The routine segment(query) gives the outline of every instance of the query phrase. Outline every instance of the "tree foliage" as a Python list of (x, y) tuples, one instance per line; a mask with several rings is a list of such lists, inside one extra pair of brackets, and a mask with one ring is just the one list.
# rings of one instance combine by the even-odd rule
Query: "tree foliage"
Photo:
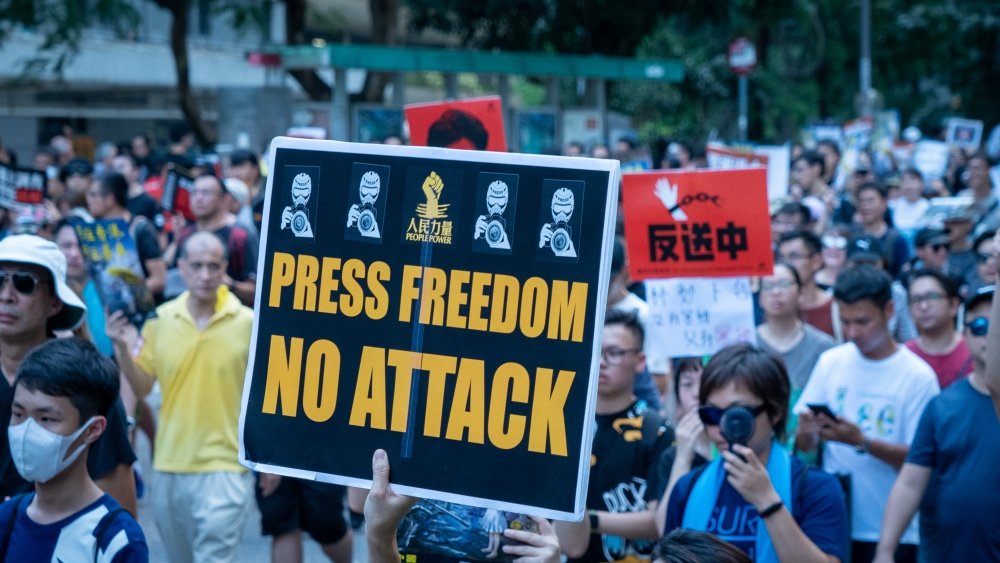
[[(801, 126), (819, 120), (844, 121), (858, 116), (856, 101), (859, 88), (860, 0), (733, 0), (622, 2), (570, 0), (406, 0), (413, 13), (412, 23), (417, 29), (430, 28), (460, 36), (465, 44), (475, 48), (676, 58), (685, 64), (686, 80), (676, 85), (634, 82), (616, 84), (611, 91), (611, 106), (631, 115), (647, 139), (662, 135), (703, 139), (714, 133), (729, 138), (736, 134), (736, 78), (726, 66), (727, 45), (738, 36), (750, 37), (758, 48), (758, 65), (750, 78), (750, 139), (771, 142), (793, 138)], [(964, 115), (993, 124), (1000, 120), (1000, 106), (994, 102), (1000, 87), (1000, 4), (983, 0), (872, 0), (872, 84), (882, 95), (885, 109), (899, 109), (904, 125), (913, 123), (932, 133), (946, 115)]]

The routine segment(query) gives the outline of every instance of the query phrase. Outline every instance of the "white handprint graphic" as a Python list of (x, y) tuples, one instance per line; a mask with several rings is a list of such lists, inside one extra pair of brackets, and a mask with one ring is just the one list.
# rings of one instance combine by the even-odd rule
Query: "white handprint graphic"
[(678, 206), (678, 198), (679, 186), (675, 184), (672, 185), (667, 178), (660, 178), (655, 185), (655, 194), (670, 213), (675, 221), (688, 221), (687, 214)]

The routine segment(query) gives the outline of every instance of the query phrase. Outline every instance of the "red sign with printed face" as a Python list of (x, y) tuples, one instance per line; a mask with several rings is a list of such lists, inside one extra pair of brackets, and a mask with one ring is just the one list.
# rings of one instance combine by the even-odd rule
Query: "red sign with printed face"
[(410, 133), (411, 145), (418, 146), (432, 146), (474, 150), (507, 151), (501, 97), (494, 96), (464, 100), (405, 105), (404, 110)]
[(653, 278), (755, 275), (771, 275), (773, 266), (765, 168), (737, 170), (658, 171), (623, 175), (622, 192), (630, 276), (636, 281)]

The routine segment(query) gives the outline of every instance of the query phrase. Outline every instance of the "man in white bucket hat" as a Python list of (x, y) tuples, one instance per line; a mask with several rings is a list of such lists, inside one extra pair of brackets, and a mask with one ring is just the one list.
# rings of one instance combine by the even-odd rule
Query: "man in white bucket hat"
[[(10, 420), (13, 397), (13, 383), (22, 359), (32, 350), (55, 336), (55, 331), (70, 331), (80, 326), (85, 319), (86, 307), (80, 298), (66, 284), (66, 259), (55, 243), (34, 235), (15, 235), (0, 240), (0, 373), (0, 420)], [(92, 447), (88, 462), (89, 473), (101, 489), (109, 493), (127, 510), (136, 514), (135, 485), (131, 467), (136, 458), (128, 440), (126, 416), (119, 400), (108, 414), (108, 429)], [(6, 433), (0, 433), (0, 498), (31, 490), (31, 484), (22, 479), (12, 461)]]

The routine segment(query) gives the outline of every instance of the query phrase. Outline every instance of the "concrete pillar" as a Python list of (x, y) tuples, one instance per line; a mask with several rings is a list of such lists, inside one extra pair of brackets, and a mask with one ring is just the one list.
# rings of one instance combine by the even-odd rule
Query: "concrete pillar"
[(506, 74), (498, 74), (498, 92), (501, 99), (503, 114), (504, 127), (508, 148), (518, 148), (517, 138), (512, 127), (512, 122), (513, 109), (511, 105), (510, 86), (510, 77)]
[(458, 98), (458, 78), (456, 73), (444, 73), (445, 97), (449, 100), (454, 100)]
[(610, 145), (608, 124), (607, 103), (606, 95), (607, 91), (606, 79), (596, 79), (593, 81), (596, 106), (602, 118), (602, 130), (601, 134), (604, 141)]
[(332, 99), (331, 114), (330, 138), (334, 140), (347, 141), (351, 138), (349, 136), (350, 110), (347, 89), (347, 69), (343, 68), (334, 68), (334, 87)]
[(392, 103), (393, 107), (402, 108), (405, 104), (406, 80), (406, 73), (399, 72), (393, 76), (392, 85), (393, 86)]

